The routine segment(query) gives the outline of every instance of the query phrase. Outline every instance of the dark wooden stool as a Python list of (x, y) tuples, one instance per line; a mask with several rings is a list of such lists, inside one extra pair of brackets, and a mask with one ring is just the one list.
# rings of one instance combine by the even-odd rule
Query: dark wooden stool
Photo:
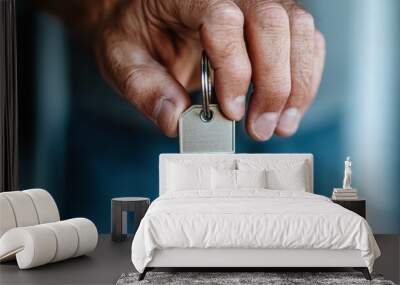
[(119, 198), (113, 198), (111, 201), (111, 227), (112, 231), (111, 235), (112, 241), (124, 241), (127, 237), (127, 212), (131, 212), (134, 213), (134, 226), (136, 231), (150, 204), (150, 199), (142, 197), (121, 197)]

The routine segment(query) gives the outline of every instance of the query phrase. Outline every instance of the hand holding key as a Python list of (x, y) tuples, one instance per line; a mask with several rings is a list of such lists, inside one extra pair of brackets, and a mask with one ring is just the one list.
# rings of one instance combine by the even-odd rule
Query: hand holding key
[(202, 105), (194, 105), (189, 108), (180, 116), (179, 123), (179, 144), (181, 153), (235, 153), (235, 122), (226, 118), (221, 112), (217, 104), (210, 104), (213, 100), (213, 91), (212, 68), (204, 50), (202, 54), (201, 65)]
[(222, 112), (231, 120), (240, 120), (245, 114), (245, 96), (251, 79), (254, 84), (254, 92), (251, 97), (247, 111), (246, 126), (248, 132), (254, 139), (262, 141), (269, 139), (273, 134), (288, 136), (295, 132), (303, 115), (315, 97), (322, 73), (324, 61), (324, 38), (314, 27), (313, 17), (296, 4), (295, 0), (154, 0), (142, 1), (138, 0), (120, 1), (115, 0), (83, 1), (79, 0), (55, 1), (41, 0), (56, 5), (72, 6), (67, 9), (52, 9), (60, 14), (64, 11), (81, 11), (71, 14), (78, 23), (79, 31), (96, 31), (97, 38), (94, 44), (99, 64), (105, 76), (115, 88), (152, 121), (168, 136), (176, 136), (179, 115), (191, 105), (187, 92), (199, 79), (198, 69), (201, 50), (205, 49), (215, 71), (215, 89)]

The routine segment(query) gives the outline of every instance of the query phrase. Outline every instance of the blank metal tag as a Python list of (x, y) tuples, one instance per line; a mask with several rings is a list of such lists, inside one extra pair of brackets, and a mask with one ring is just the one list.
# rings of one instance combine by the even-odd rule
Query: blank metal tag
[(179, 122), (179, 129), (180, 151), (182, 153), (235, 153), (235, 122), (227, 119), (219, 110), (217, 105), (212, 104), (208, 106), (212, 112), (212, 117), (209, 121), (203, 120), (201, 116), (202, 106), (198, 105), (194, 105), (184, 112), (181, 116)]

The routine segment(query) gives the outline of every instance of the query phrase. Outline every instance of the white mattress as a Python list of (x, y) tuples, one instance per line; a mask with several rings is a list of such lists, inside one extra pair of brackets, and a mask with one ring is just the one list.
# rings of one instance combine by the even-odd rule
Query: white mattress
[(214, 194), (198, 191), (168, 192), (154, 201), (147, 212), (139, 227), (132, 244), (132, 262), (138, 271), (142, 272), (153, 257), (155, 249), (182, 248), (228, 248), (281, 249), (339, 249), (359, 250), (366, 265), (371, 272), (374, 260), (381, 254), (367, 222), (360, 216), (335, 204), (325, 197), (305, 192), (264, 190), (260, 189), (243, 189), (239, 191), (222, 191)]

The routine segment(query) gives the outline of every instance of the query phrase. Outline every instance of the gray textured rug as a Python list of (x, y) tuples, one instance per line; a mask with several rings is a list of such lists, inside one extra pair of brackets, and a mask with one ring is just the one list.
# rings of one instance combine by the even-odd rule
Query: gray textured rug
[(138, 281), (138, 273), (134, 273), (122, 274), (116, 285), (131, 285), (138, 284), (142, 285), (149, 284), (155, 284), (159, 285), (168, 284), (174, 285), (195, 284), (231, 285), (238, 284), (265, 284), (272, 285), (283, 284), (287, 285), (298, 284), (326, 284), (330, 285), (365, 284), (396, 285), (393, 282), (385, 280), (379, 275), (372, 275), (373, 281), (366, 280), (360, 272), (320, 272), (316, 273), (308, 272), (222, 272), (148, 272), (144, 280)]

